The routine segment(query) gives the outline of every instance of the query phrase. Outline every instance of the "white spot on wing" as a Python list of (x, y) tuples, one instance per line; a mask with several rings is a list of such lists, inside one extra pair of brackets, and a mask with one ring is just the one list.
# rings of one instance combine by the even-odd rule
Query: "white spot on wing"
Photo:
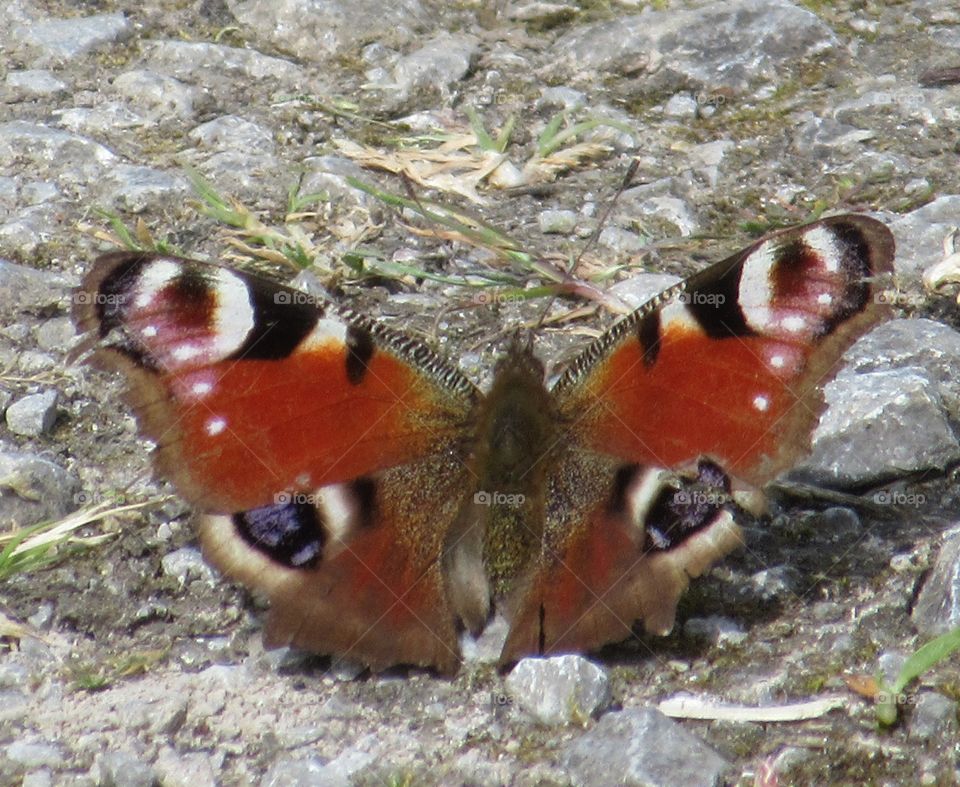
[(195, 383), (191, 387), (191, 392), (198, 397), (202, 397), (211, 392), (213, 388), (212, 382), (207, 381), (200, 381)]
[(769, 360), (770, 366), (776, 369), (780, 369), (784, 368), (786, 362), (784, 356), (780, 355), (772, 355)]
[(763, 395), (758, 395), (753, 399), (752, 403), (755, 409), (761, 412), (766, 412), (770, 406), (770, 402), (769, 398)]
[(827, 293), (823, 293), (818, 296), (817, 300), (818, 304), (826, 306), (832, 305), (834, 298), (833, 294)]
[(150, 338), (157, 336), (158, 332), (158, 328), (154, 325), (148, 325), (143, 328), (141, 334), (143, 337)]
[(792, 315), (783, 318), (780, 323), (783, 329), (788, 332), (794, 334), (802, 333), (808, 329), (808, 321), (804, 318), (796, 315)]
[(221, 417), (215, 417), (207, 420), (205, 427), (207, 434), (211, 436), (215, 436), (221, 433), (226, 429), (227, 423), (225, 419)]
[(202, 348), (194, 344), (180, 344), (175, 347), (172, 352), (173, 359), (180, 362), (185, 362), (195, 358), (203, 353)]

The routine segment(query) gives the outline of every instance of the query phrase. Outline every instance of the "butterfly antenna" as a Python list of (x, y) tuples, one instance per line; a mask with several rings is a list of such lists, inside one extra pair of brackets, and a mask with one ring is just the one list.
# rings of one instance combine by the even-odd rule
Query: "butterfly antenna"
[[(566, 272), (566, 277), (572, 277), (583, 257), (596, 243), (616, 204), (622, 194), (630, 186), (639, 166), (638, 159), (633, 159), (612, 198), (608, 203), (600, 217), (593, 232)], [(558, 297), (555, 293), (550, 297), (537, 322), (536, 329), (542, 327), (547, 315)]]

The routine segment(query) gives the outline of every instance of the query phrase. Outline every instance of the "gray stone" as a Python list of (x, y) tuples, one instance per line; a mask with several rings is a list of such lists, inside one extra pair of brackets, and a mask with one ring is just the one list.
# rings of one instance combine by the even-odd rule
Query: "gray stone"
[(50, 770), (44, 768), (25, 774), (19, 787), (52, 787), (53, 783), (53, 776)]
[(719, 616), (710, 616), (703, 618), (688, 618), (685, 622), (683, 628), (684, 634), (688, 637), (704, 640), (713, 645), (738, 645), (746, 640), (747, 635), (736, 621)]
[(118, 751), (105, 753), (98, 758), (96, 765), (99, 772), (99, 780), (98, 784), (102, 787), (153, 787), (157, 782), (157, 778), (151, 767), (142, 761), (132, 753)]
[(34, 336), (39, 347), (44, 350), (64, 352), (70, 349), (76, 337), (76, 331), (70, 317), (56, 317), (43, 322), (34, 330)]
[(338, 156), (331, 155), (311, 157), (303, 161), (304, 173), (297, 196), (301, 199), (309, 195), (321, 195), (337, 210), (351, 209), (360, 206), (376, 215), (381, 213), (378, 202), (374, 200), (365, 192), (350, 185), (346, 178), (351, 177), (363, 181), (367, 176), (363, 169), (352, 160)]
[(520, 661), (506, 678), (505, 685), (510, 697), (528, 714), (541, 723), (549, 725), (573, 723), (582, 724), (608, 707), (611, 701), (609, 678), (602, 668), (580, 656), (566, 655), (549, 658), (527, 658)]
[(272, 153), (275, 147), (271, 132), (255, 123), (235, 115), (225, 115), (196, 127), (188, 135), (191, 140), (198, 145), (211, 150), (229, 150), (237, 148), (248, 148), (255, 151), (266, 151)]
[(847, 149), (857, 149), (861, 143), (874, 138), (877, 132), (843, 123), (832, 118), (826, 118), (810, 113), (805, 113), (797, 119), (798, 125), (792, 137), (792, 151), (800, 156), (828, 159), (836, 150)]
[(696, 116), (698, 109), (697, 101), (690, 95), (685, 93), (676, 93), (667, 102), (664, 108), (664, 113), (667, 117), (682, 118), (692, 118)]
[(828, 407), (814, 433), (812, 454), (787, 475), (792, 479), (836, 488), (863, 485), (928, 469), (941, 469), (960, 459), (960, 446), (944, 411), (944, 404), (934, 384), (918, 370), (909, 369), (842, 375), (826, 386), (825, 395)]
[(20, 740), (10, 743), (6, 748), (6, 758), (25, 769), (34, 769), (43, 767), (58, 768), (64, 763), (64, 756), (59, 746), (44, 742), (31, 742)]
[(200, 94), (197, 88), (185, 84), (179, 80), (148, 69), (138, 69), (125, 72), (117, 77), (113, 83), (113, 88), (116, 92), (148, 117), (154, 122), (162, 122), (169, 119), (178, 120), (189, 120), (195, 115), (195, 102)]
[(56, 420), (58, 391), (51, 389), (40, 393), (28, 395), (8, 406), (5, 415), (6, 423), (11, 432), (23, 436), (31, 437), (41, 435), (51, 430)]
[(451, 85), (462, 79), (469, 71), (473, 59), (477, 56), (479, 41), (474, 36), (444, 33), (432, 39), (419, 49), (400, 59), (392, 70), (392, 82), (388, 85), (391, 95), (386, 97), (389, 106), (397, 107), (405, 103), (409, 97), (427, 92), (438, 92), (445, 98)]
[(194, 580), (201, 580), (214, 583), (216, 579), (214, 572), (205, 562), (199, 550), (187, 546), (163, 556), (161, 563), (164, 574), (173, 577), (182, 585)]
[(75, 282), (60, 273), (53, 271), (42, 271), (0, 259), (0, 323), (14, 323), (21, 313), (40, 314), (52, 311), (65, 311), (69, 305), (69, 297)]
[(609, 289), (610, 293), (621, 299), (629, 306), (633, 308), (638, 308), (658, 294), (681, 281), (679, 277), (670, 274), (652, 273), (643, 273), (635, 275), (616, 284)]
[(54, 358), (49, 354), (31, 350), (24, 350), (19, 355), (17, 362), (17, 370), (25, 377), (29, 377), (49, 371), (60, 364), (58, 360)]
[(28, 181), (23, 184), (20, 190), (20, 196), (21, 204), (30, 205), (35, 205), (50, 201), (61, 196), (61, 192), (55, 183), (47, 181)]
[(649, 239), (636, 233), (608, 224), (601, 232), (598, 238), (598, 244), (605, 247), (618, 254), (626, 254), (637, 253), (647, 250), (649, 243)]
[(74, 498), (79, 486), (78, 479), (51, 461), (34, 454), (5, 452), (0, 454), (0, 529), (8, 529), (13, 526), (26, 526), (47, 519), (62, 517), (77, 507)]
[(38, 69), (29, 69), (18, 71), (10, 71), (5, 80), (3, 93), (6, 100), (12, 103), (47, 98), (58, 97), (67, 92), (68, 86), (48, 70)]
[(661, 221), (674, 227), (676, 233), (683, 237), (687, 237), (698, 231), (699, 223), (694, 212), (684, 200), (670, 196), (652, 196), (647, 199), (634, 203), (635, 212), (634, 217), (642, 217)]
[(784, 599), (798, 595), (803, 589), (803, 577), (795, 567), (787, 565), (781, 565), (762, 570), (751, 576), (749, 581), (752, 590), (764, 601)]
[(275, 46), (306, 60), (321, 61), (336, 55), (348, 55), (373, 40), (392, 45), (404, 43), (412, 38), (410, 27), (422, 25), (433, 27), (434, 21), (417, 0), (398, 0), (388, 3), (371, 0), (335, 0), (319, 3), (314, 0), (227, 0), (228, 7), (235, 18), (255, 36), (263, 38)]
[(19, 52), (31, 58), (32, 65), (53, 65), (68, 62), (106, 45), (126, 40), (134, 34), (134, 27), (123, 14), (115, 13), (65, 19), (48, 19), (14, 27), (13, 36)]
[(28, 171), (47, 171), (52, 167), (61, 172), (69, 170), (71, 182), (85, 182), (100, 175), (106, 168), (116, 163), (116, 156), (105, 147), (83, 136), (31, 122), (16, 120), (0, 124), (0, 164), (10, 162), (21, 168), (33, 168)]
[(35, 701), (20, 689), (10, 689), (8, 690), (0, 690), (0, 723), (13, 724), (20, 723), (34, 709)]
[(936, 560), (919, 593), (912, 612), (912, 619), (918, 630), (926, 636), (931, 637), (943, 634), (960, 626), (960, 527), (955, 527), (942, 534), (940, 549)]
[(922, 692), (917, 697), (909, 718), (907, 731), (910, 738), (921, 740), (943, 741), (956, 740), (960, 727), (957, 716), (958, 706), (957, 702), (936, 692)]
[(578, 221), (578, 215), (575, 211), (569, 210), (543, 210), (538, 215), (538, 224), (541, 232), (545, 234), (568, 234), (574, 231)]
[(169, 204), (181, 201), (191, 193), (191, 186), (184, 178), (149, 167), (123, 164), (113, 167), (98, 189), (104, 200), (123, 211), (131, 213), (140, 213), (149, 209), (159, 211)]
[(255, 80), (270, 79), (287, 82), (299, 81), (303, 76), (303, 70), (291, 61), (265, 55), (252, 49), (238, 48), (212, 43), (160, 40), (144, 42), (143, 47), (147, 65), (152, 70), (189, 84), (205, 85), (211, 83), (216, 84), (225, 79), (233, 80), (240, 76)]
[(917, 367), (934, 383), (951, 418), (960, 423), (960, 377), (955, 372), (960, 366), (960, 333), (947, 325), (927, 319), (894, 319), (880, 325), (858, 341), (845, 355), (846, 365), (840, 376), (853, 375), (869, 372)]
[(693, 9), (674, 9), (655, 11), (579, 27), (559, 40), (554, 47), (556, 57), (568, 72), (583, 74), (594, 80), (596, 73), (616, 72), (643, 75), (636, 80), (650, 93), (695, 87), (713, 91), (723, 88), (742, 93), (757, 82), (776, 83), (787, 77), (801, 60), (826, 53), (838, 44), (835, 35), (816, 15), (784, 0), (737, 0), (733, 2), (715, 2)]
[(960, 195), (948, 195), (939, 197), (935, 200), (891, 222), (890, 228), (895, 238), (897, 251), (895, 264), (898, 274), (918, 278), (922, 275), (923, 271), (940, 261), (943, 257), (943, 241), (950, 230), (960, 224)]
[(570, 771), (574, 785), (589, 785), (593, 787), (653, 787), (658, 784), (674, 787), (712, 787), (721, 783), (722, 775), (731, 765), (712, 749), (677, 723), (653, 708), (638, 708), (604, 715), (594, 728), (569, 744), (562, 755), (562, 764)]
[(275, 762), (267, 771), (260, 782), (260, 787), (348, 787), (350, 783), (348, 778), (336, 773), (331, 772), (323, 760), (316, 758), (306, 759), (285, 759)]
[(212, 756), (203, 752), (179, 753), (170, 748), (163, 748), (160, 753), (154, 765), (154, 769), (164, 787), (216, 787), (217, 783), (216, 773), (218, 769), (214, 764)]

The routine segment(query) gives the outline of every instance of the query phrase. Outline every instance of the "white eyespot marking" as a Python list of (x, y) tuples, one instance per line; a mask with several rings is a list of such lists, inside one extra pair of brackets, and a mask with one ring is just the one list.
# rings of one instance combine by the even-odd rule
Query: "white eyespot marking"
[(226, 429), (227, 421), (221, 417), (214, 417), (207, 421), (205, 425), (205, 430), (209, 436), (215, 436), (221, 433)]
[(304, 472), (297, 476), (294, 483), (299, 487), (303, 488), (309, 486), (310, 482), (310, 473)]
[(152, 338), (158, 335), (158, 327), (154, 325), (147, 325), (141, 330), (141, 335), (146, 338)]
[(842, 257), (833, 232), (821, 226), (808, 230), (802, 237), (802, 241), (818, 256), (823, 269), (831, 274), (839, 271)]
[(808, 330), (808, 321), (803, 317), (795, 315), (791, 315), (783, 318), (780, 322), (781, 327), (786, 331), (793, 334), (798, 334)]
[(181, 273), (182, 268), (180, 264), (169, 260), (158, 259), (145, 266), (135, 286), (134, 306), (138, 308), (144, 308), (150, 305), (159, 292)]
[(333, 540), (342, 541), (348, 536), (355, 522), (358, 508), (358, 502), (355, 494), (347, 484), (333, 484), (320, 488), (315, 494), (317, 505), (324, 523)]
[(307, 351), (332, 347), (338, 348), (346, 345), (348, 328), (347, 324), (339, 320), (327, 317), (319, 319), (311, 332), (300, 345), (300, 349)]
[(829, 293), (821, 293), (817, 299), (817, 303), (821, 305), (828, 306), (832, 305), (834, 300), (834, 296)]
[(769, 398), (763, 395), (758, 395), (753, 399), (752, 403), (755, 409), (761, 412), (765, 412), (769, 409), (770, 403)]
[(784, 369), (786, 362), (784, 356), (780, 355), (774, 355), (770, 357), (769, 362), (770, 366), (776, 369)]

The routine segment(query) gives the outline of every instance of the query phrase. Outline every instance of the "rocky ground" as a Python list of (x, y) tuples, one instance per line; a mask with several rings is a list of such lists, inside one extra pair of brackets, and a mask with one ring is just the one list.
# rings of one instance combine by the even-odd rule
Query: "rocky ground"
[[(0, 410), (0, 531), (65, 515), (81, 506), (151, 503), (81, 530), (111, 537), (45, 568), (0, 579), (3, 612), (24, 628), (4, 627), (0, 660), (0, 783), (149, 785), (478, 784), (960, 784), (959, 661), (956, 654), (905, 689), (898, 725), (879, 729), (871, 702), (848, 690), (844, 677), (894, 673), (919, 644), (960, 623), (960, 495), (953, 481), (960, 456), (960, 339), (954, 294), (925, 293), (920, 275), (945, 256), (944, 239), (960, 220), (960, 61), (960, 11), (936, 0), (543, 3), (332, 2), (233, 0), (72, 3), (0, 0)], [(898, 317), (858, 343), (834, 385), (813, 454), (792, 477), (834, 487), (832, 498), (780, 486), (772, 518), (748, 526), (748, 547), (693, 586), (669, 638), (642, 637), (589, 658), (526, 662), (504, 678), (488, 662), (498, 627), (476, 646), (454, 681), (416, 671), (376, 674), (259, 645), (261, 606), (237, 587), (216, 578), (199, 557), (186, 507), (150, 474), (147, 447), (119, 399), (120, 381), (65, 361), (75, 341), (68, 313), (73, 285), (124, 224), (140, 240), (293, 277), (277, 250), (297, 248), (316, 265), (298, 283), (325, 282), (341, 299), (431, 341), (482, 383), (511, 325), (537, 321), (546, 301), (518, 297), (556, 270), (497, 254), (357, 188), (349, 175), (403, 197), (408, 189), (385, 169), (405, 166), (418, 197), (466, 210), (554, 267), (582, 253), (577, 276), (625, 302), (736, 248), (766, 228), (808, 220), (823, 211), (869, 210), (891, 225), (897, 239)], [(653, 709), (680, 694), (754, 708), (828, 699), (834, 709), (801, 721), (673, 720)], [(615, 316), (592, 300), (565, 299), (550, 307), (562, 320), (540, 332), (540, 353), (557, 363)], [(248, 219), (239, 233), (200, 208), (197, 175)], [(506, 149), (478, 145), (469, 114), (492, 135), (514, 122)], [(632, 185), (612, 203), (631, 159), (639, 163)], [(236, 243), (258, 251), (253, 264)]]

